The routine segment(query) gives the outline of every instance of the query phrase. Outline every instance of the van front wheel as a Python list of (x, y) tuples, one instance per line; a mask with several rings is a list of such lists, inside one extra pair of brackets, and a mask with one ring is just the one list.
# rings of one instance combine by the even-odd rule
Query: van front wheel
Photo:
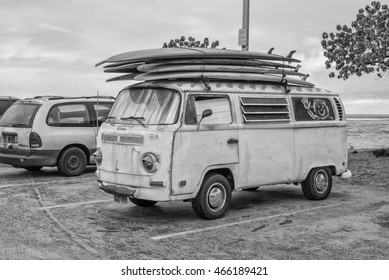
[(207, 175), (204, 180), (200, 190), (196, 197), (192, 201), (192, 207), (194, 211), (198, 216), (202, 218), (211, 220), (220, 218), (224, 216), (228, 209), (230, 205), (231, 201), (231, 187), (229, 182), (223, 175), (212, 173)]
[(85, 154), (80, 148), (74, 147), (70, 147), (63, 151), (59, 157), (57, 167), (60, 173), (65, 176), (78, 176), (84, 173), (87, 163), (87, 159)]
[(304, 195), (307, 199), (314, 200), (322, 200), (328, 197), (331, 191), (332, 187), (332, 175), (328, 167), (321, 167), (319, 168), (315, 168), (311, 170), (307, 177), (302, 183), (302, 190)]

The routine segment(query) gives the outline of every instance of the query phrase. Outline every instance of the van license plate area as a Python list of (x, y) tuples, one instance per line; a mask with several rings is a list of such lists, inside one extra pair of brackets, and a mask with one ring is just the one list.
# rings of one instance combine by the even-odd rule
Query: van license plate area
[(114, 196), (114, 200), (115, 202), (127, 204), (128, 203), (128, 199), (127, 196), (115, 195)]
[(14, 144), (17, 143), (17, 135), (13, 135), (6, 134), (2, 135), (4, 136), (4, 139), (6, 143)]

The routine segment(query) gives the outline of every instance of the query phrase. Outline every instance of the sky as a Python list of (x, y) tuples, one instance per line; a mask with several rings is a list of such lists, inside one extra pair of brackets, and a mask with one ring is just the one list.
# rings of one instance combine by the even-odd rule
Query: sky
[[(53, 95), (76, 96), (101, 94), (116, 96), (118, 91), (130, 83), (125, 81), (107, 83), (106, 79), (116, 76), (103, 72), (102, 66), (94, 67), (96, 63), (118, 53), (143, 49), (160, 48), (163, 43), (182, 36), (191, 36), (201, 40), (207, 36), (211, 41), (220, 40), (220, 47), (239, 50), (238, 39), (238, 31), (242, 26), (242, 14), (243, 0), (0, 0), (0, 95), (9, 95), (24, 98), (39, 95)], [(301, 72), (310, 74), (308, 80), (317, 86), (340, 94), (348, 113), (374, 113), (389, 114), (389, 76), (380, 79), (374, 74), (361, 77), (353, 77), (345, 81), (327, 77), (330, 71), (325, 68), (323, 50), (320, 43), (322, 32), (335, 32), (337, 24), (351, 24), (359, 10), (372, 2), (367, 0), (250, 0), (250, 51), (266, 52), (272, 47), (276, 48), (273, 53), (285, 55), (292, 50), (296, 50), (295, 58), (302, 60)]]

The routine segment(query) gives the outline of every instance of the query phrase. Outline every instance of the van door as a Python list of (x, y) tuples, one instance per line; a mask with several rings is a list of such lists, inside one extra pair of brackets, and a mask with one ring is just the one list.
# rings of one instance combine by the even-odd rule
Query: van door
[[(199, 186), (202, 177), (209, 169), (226, 168), (237, 170), (238, 157), (238, 136), (232, 110), (231, 101), (228, 95), (197, 94), (193, 94), (188, 96), (185, 110), (184, 123), (177, 133), (174, 150), (173, 171), (174, 169), (173, 184), (173, 195), (193, 193)], [(185, 182), (185, 184), (180, 185), (179, 182)], [(203, 116), (203, 112), (209, 113)]]
[(239, 124), (239, 139), (240, 187), (250, 187), (262, 185), (289, 182), (294, 178), (294, 131), (290, 116), (289, 104), (287, 98), (283, 96), (257, 95), (240, 95), (239, 99), (241, 115), (241, 124)]

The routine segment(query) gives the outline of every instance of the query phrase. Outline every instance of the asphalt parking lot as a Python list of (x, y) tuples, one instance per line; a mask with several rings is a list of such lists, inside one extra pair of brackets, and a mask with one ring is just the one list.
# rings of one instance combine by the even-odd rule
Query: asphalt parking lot
[(113, 201), (113, 197), (98, 190), (93, 167), (89, 167), (83, 176), (68, 178), (60, 176), (55, 168), (44, 168), (36, 173), (0, 164), (0, 259), (14, 260), (19, 259), (87, 259), (91, 260), (100, 259), (389, 259), (389, 199), (388, 188), (370, 188), (335, 179), (333, 189), (329, 198), (323, 201), (310, 201), (305, 199), (299, 186), (281, 185), (260, 188), (256, 191), (242, 191), (233, 193), (231, 209), (223, 219), (212, 221), (202, 220), (196, 216), (188, 202), (163, 202), (149, 208), (144, 208), (130, 204), (118, 204)]

